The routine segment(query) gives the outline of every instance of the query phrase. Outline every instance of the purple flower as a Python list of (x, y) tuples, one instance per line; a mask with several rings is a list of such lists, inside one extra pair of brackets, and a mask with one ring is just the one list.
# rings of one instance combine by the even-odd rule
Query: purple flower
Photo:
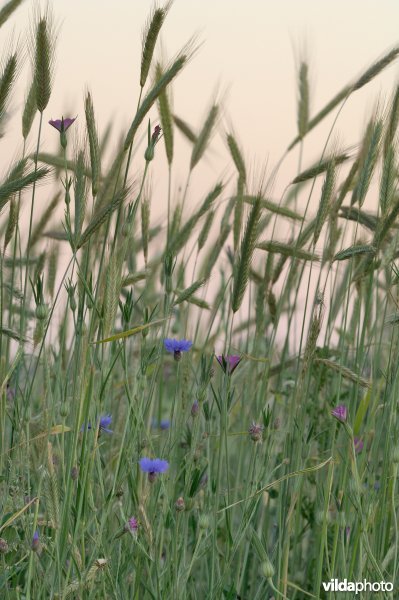
[(347, 407), (344, 405), (340, 405), (336, 407), (331, 411), (331, 415), (341, 422), (345, 422), (347, 419), (347, 413), (348, 415)]
[(364, 443), (362, 439), (357, 437), (354, 437), (354, 443), (355, 453), (357, 454), (363, 451)]
[(181, 353), (189, 350), (192, 346), (192, 342), (185, 339), (179, 340), (176, 339), (166, 338), (164, 342), (165, 349), (169, 352), (174, 353), (174, 358), (178, 361), (181, 357)]
[(134, 517), (132, 517), (128, 519), (128, 521), (125, 526), (126, 531), (128, 531), (134, 535), (137, 535), (138, 527), (138, 522), (136, 518)]
[(53, 126), (55, 128), (61, 133), (66, 131), (73, 123), (76, 119), (78, 117), (72, 118), (65, 118), (64, 120), (63, 116), (61, 119), (51, 120), (50, 119), (49, 124)]
[(148, 473), (148, 478), (150, 482), (153, 482), (158, 474), (167, 471), (169, 467), (169, 463), (165, 460), (159, 459), (160, 458), (152, 459), (144, 457), (139, 460), (140, 467), (142, 471)]
[(160, 126), (158, 124), (154, 129), (151, 139), (152, 143), (155, 144), (158, 140), (162, 130)]
[(32, 551), (39, 553), (41, 549), (40, 539), (39, 538), (39, 534), (38, 530), (36, 530), (33, 536), (31, 546)]
[(216, 357), (218, 362), (225, 373), (232, 374), (237, 367), (241, 361), (241, 357), (237, 355), (220, 355)]
[(191, 415), (192, 417), (196, 417), (198, 414), (200, 409), (198, 400), (195, 400), (192, 405), (191, 410)]
[[(100, 433), (103, 431), (107, 433), (113, 433), (113, 431), (108, 428), (112, 420), (112, 416), (109, 414), (100, 417), (98, 428)], [(80, 431), (83, 432), (85, 429), (90, 430), (93, 428), (90, 422), (87, 425), (83, 424)]]

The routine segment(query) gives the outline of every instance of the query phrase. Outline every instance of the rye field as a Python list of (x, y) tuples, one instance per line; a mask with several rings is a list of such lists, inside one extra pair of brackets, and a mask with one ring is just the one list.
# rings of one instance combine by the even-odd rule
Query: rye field
[[(297, 126), (280, 161), (253, 174), (240, 142), (239, 133), (223, 119), (223, 104), (215, 94), (202, 123), (193, 125), (174, 112), (172, 90), (182, 71), (193, 68), (200, 43), (193, 37), (169, 59), (158, 51), (160, 35), (173, 3), (151, 6), (141, 39), (131, 41), (141, 60), (130, 126), (118, 133), (98, 122), (94, 94), (84, 89), (84, 112), (52, 116), (48, 109), (53, 87), (57, 39), (55, 6), (36, 10), (29, 26), (15, 43), (6, 43), (2, 27), (13, 20), (22, 0), (9, 0), (0, 9), (0, 319), (0, 598), (6, 600), (219, 600), (399, 598), (398, 468), (399, 464), (399, 179), (398, 160), (399, 86), (377, 99), (355, 148), (334, 136), (341, 108), (399, 58), (399, 46), (388, 50), (342, 86), (326, 105), (311, 110), (307, 61), (298, 61)], [(332, 127), (313, 164), (304, 162), (278, 198), (272, 184), (289, 154), (304, 156), (308, 134), (329, 118)], [(230, 169), (207, 183), (207, 194), (198, 196), (195, 183), (200, 162), (211, 159), (214, 136), (222, 136)], [(175, 194), (175, 147), (184, 146), (188, 167), (180, 194)], [(12, 157), (7, 147), (11, 111), (19, 113), (20, 154)], [(151, 181), (160, 164), (168, 165), (162, 193), (154, 198)], [(22, 63), (29, 65), (25, 98), (14, 97)], [(52, 135), (59, 140), (57, 153), (48, 152), (42, 141)], [(362, 581), (365, 589), (340, 591), (337, 584)], [(154, 203), (163, 205), (162, 219), (154, 218)], [(113, 133), (119, 137), (116, 150), (109, 145)], [(205, 105), (213, 90), (203, 90)]]

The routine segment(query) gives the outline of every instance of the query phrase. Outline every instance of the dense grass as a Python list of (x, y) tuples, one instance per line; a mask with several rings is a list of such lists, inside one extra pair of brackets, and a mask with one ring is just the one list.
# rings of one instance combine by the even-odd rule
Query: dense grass
[[(0, 422), (0, 597), (6, 599), (76, 598), (95, 599), (325, 598), (322, 583), (331, 579), (394, 583), (393, 599), (398, 595), (397, 475), (399, 462), (398, 413), (398, 221), (399, 205), (396, 131), (399, 118), (399, 93), (397, 89), (384, 111), (373, 113), (357, 149), (349, 154), (326, 143), (316, 164), (300, 170), (279, 201), (268, 196), (275, 171), (251, 188), (239, 142), (232, 130), (224, 133), (234, 178), (211, 182), (206, 198), (195, 198), (190, 182), (218, 127), (220, 108), (215, 102), (198, 131), (171, 112), (170, 87), (196, 49), (191, 43), (167, 65), (153, 59), (158, 36), (170, 6), (152, 11), (143, 36), (137, 111), (112, 161), (104, 161), (109, 133), (99, 138), (92, 94), (85, 95), (84, 143), (73, 151), (68, 137), (79, 122), (52, 123), (60, 132), (60, 154), (46, 154), (40, 144), (52, 89), (54, 38), (50, 12), (38, 15), (31, 44), (33, 77), (21, 117), (24, 152), (11, 166), (4, 163), (0, 192), (1, 225)], [(312, 118), (309, 112), (308, 66), (302, 61), (299, 70), (298, 132), (286, 151), (302, 154), (309, 132), (396, 59), (399, 52), (395, 47), (346, 86)], [(4, 56), (0, 78), (0, 127), (7, 136), (7, 114), (20, 59), (18, 47)], [(163, 223), (152, 223), (150, 174), (165, 157), (169, 167)], [(180, 203), (173, 195), (174, 147), (181, 141), (180, 133), (191, 143), (186, 187)], [(58, 182), (52, 203), (38, 202), (51, 172)], [(168, 470), (142, 466), (144, 457), (168, 461)], [(0, 27), (21, 2), (12, 0), (0, 12)], [(138, 135), (147, 131), (147, 147), (141, 156), (135, 153)], [(65, 203), (62, 223), (51, 217), (60, 203)], [(20, 227), (20, 208), (27, 206), (28, 227)], [(174, 351), (167, 338), (190, 341)], [(374, 207), (372, 212), (362, 209), (366, 198)], [(37, 150), (28, 157), (25, 142)]]

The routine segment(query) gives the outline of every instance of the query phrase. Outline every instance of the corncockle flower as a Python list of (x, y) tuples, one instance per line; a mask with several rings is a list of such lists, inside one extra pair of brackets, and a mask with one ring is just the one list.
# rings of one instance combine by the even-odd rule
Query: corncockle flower
[(51, 120), (50, 119), (49, 124), (53, 126), (55, 128), (61, 133), (66, 131), (73, 123), (76, 119), (78, 117), (72, 118), (65, 118), (64, 120), (63, 116), (61, 119)]
[(237, 355), (220, 355), (216, 357), (218, 362), (223, 370), (224, 373), (231, 375), (237, 367), (241, 361), (241, 357)]
[(357, 437), (354, 437), (354, 446), (356, 454), (360, 453), (363, 449), (364, 445), (364, 443), (362, 439)]
[(169, 467), (169, 463), (165, 460), (159, 459), (160, 458), (155, 459), (151, 459), (146, 457), (140, 458), (139, 464), (142, 471), (148, 473), (148, 478), (150, 482), (154, 482), (158, 474), (167, 471)]
[[(98, 428), (100, 433), (103, 431), (107, 433), (113, 433), (113, 431), (108, 428), (112, 420), (112, 416), (109, 414), (100, 417)], [(80, 431), (84, 431), (87, 427), (87, 430), (91, 430), (93, 428), (90, 422), (86, 426), (83, 424)]]
[(162, 130), (160, 126), (158, 125), (156, 126), (155, 127), (153, 133), (151, 137), (151, 141), (155, 144), (158, 140)]
[(263, 441), (262, 440), (262, 433), (264, 429), (265, 428), (261, 425), (254, 422), (253, 422), (248, 431), (250, 435), (251, 440), (255, 442)]
[(132, 518), (129, 518), (125, 526), (125, 530), (129, 532), (133, 535), (136, 536), (138, 531), (138, 522), (136, 518), (134, 517), (130, 517)]
[(73, 118), (68, 118), (64, 119), (63, 116), (61, 119), (51, 120), (50, 119), (49, 124), (51, 125), (60, 132), (60, 143), (64, 150), (66, 149), (67, 145), (67, 141), (66, 132), (69, 127), (73, 124), (77, 117)]
[(39, 553), (41, 549), (41, 542), (40, 544), (39, 534), (38, 530), (36, 530), (33, 536), (31, 546), (32, 551)]
[(341, 422), (345, 422), (347, 419), (347, 413), (348, 415), (347, 407), (344, 405), (340, 405), (336, 407), (331, 411), (331, 415)]
[(168, 338), (164, 339), (164, 345), (166, 350), (174, 354), (174, 359), (178, 362), (181, 358), (181, 353), (189, 350), (192, 346), (192, 342), (185, 339), (180, 340)]
[(192, 405), (191, 409), (191, 413), (192, 417), (196, 417), (198, 415), (199, 411), (199, 403), (196, 399)]
[(145, 160), (148, 162), (152, 161), (154, 157), (154, 151), (155, 147), (159, 140), (161, 132), (161, 128), (158, 124), (155, 128), (151, 136), (150, 123), (148, 125), (148, 145), (144, 155)]

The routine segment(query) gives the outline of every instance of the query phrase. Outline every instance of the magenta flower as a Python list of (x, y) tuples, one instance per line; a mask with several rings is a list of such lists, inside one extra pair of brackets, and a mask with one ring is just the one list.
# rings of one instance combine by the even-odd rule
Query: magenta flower
[(347, 408), (345, 405), (340, 405), (336, 407), (331, 411), (331, 415), (341, 422), (346, 422), (348, 413)]
[(231, 375), (237, 367), (241, 361), (241, 357), (237, 355), (220, 355), (216, 357), (218, 362), (225, 373)]
[(158, 140), (162, 130), (160, 126), (158, 124), (154, 129), (151, 139), (152, 143), (155, 144)]
[(134, 535), (137, 535), (138, 527), (138, 522), (136, 518), (134, 517), (130, 517), (132, 518), (129, 518), (127, 523), (126, 524), (125, 529)]
[(72, 118), (65, 118), (64, 120), (63, 116), (61, 119), (51, 120), (50, 119), (49, 124), (53, 126), (55, 128), (61, 133), (66, 131), (73, 123), (76, 119), (78, 117)]
[(354, 437), (354, 446), (356, 454), (357, 454), (363, 451), (364, 443), (362, 439), (357, 437)]

